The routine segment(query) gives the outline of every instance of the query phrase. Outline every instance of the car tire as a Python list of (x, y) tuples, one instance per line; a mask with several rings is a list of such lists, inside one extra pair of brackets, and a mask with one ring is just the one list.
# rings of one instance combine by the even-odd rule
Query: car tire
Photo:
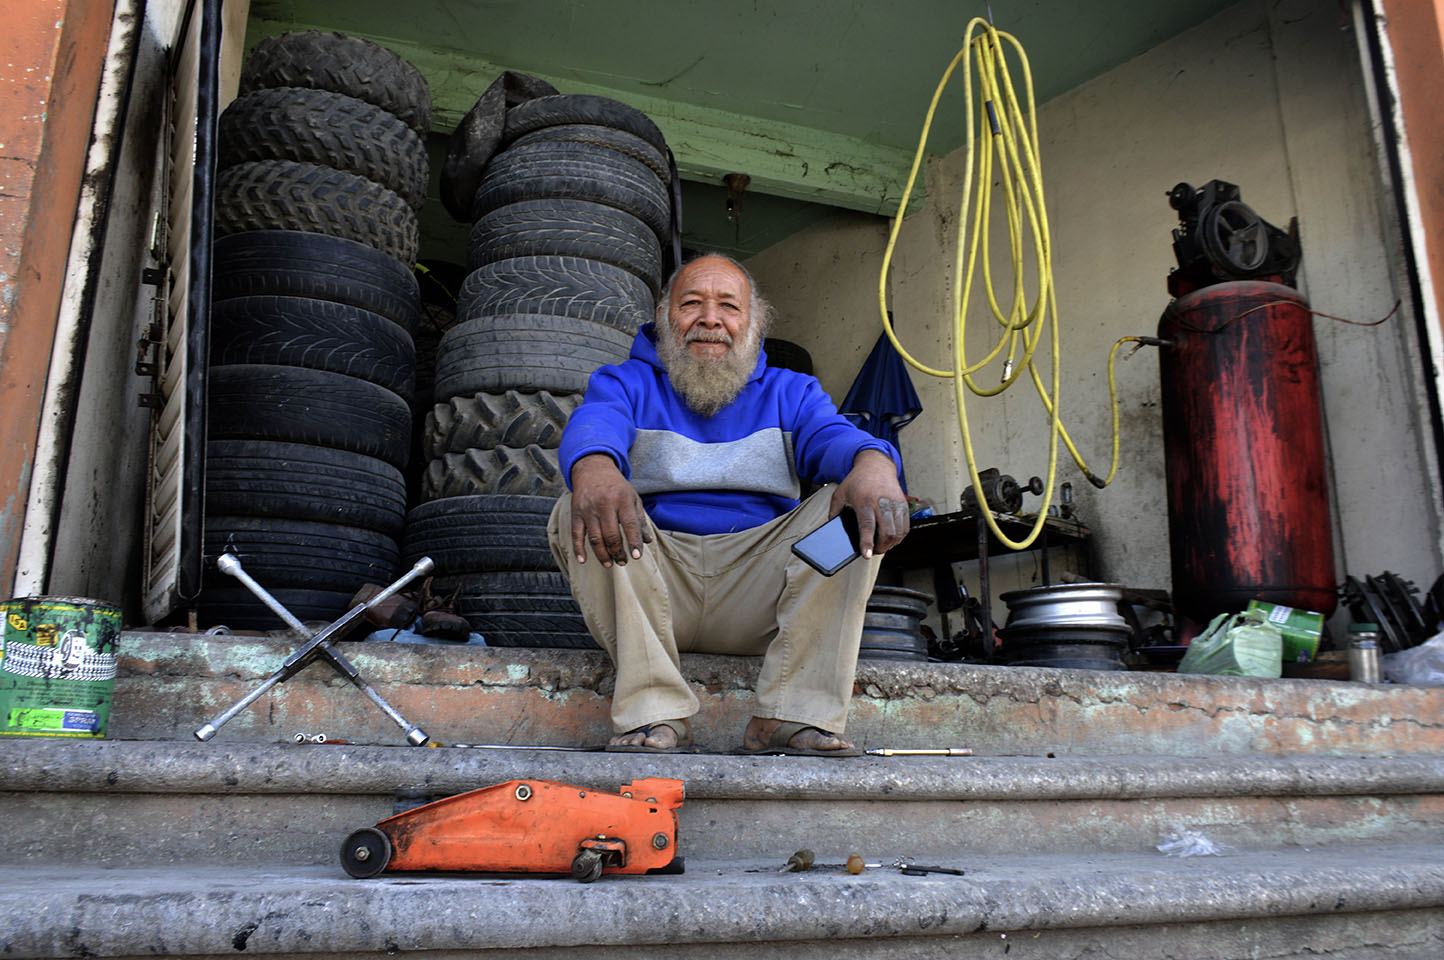
[(416, 331), (419, 295), (416, 277), (396, 258), (360, 241), (299, 230), (274, 229), (245, 231), (216, 238), (214, 246), (213, 301), (252, 296), (290, 296), (326, 300), (353, 306), (387, 317), (409, 333)]
[(264, 88), (299, 87), (331, 91), (360, 99), (394, 114), (424, 139), (430, 131), (431, 101), (427, 82), (420, 70), (390, 50), (369, 41), (336, 32), (304, 31), (284, 33), (259, 40), (245, 60), (240, 77), (240, 94)]
[(218, 237), (254, 230), (298, 230), (363, 242), (401, 261), (408, 269), (415, 261), (420, 239), (417, 215), (396, 192), (363, 177), (324, 165), (280, 160), (267, 160), (239, 164), (218, 172), (213, 225)]

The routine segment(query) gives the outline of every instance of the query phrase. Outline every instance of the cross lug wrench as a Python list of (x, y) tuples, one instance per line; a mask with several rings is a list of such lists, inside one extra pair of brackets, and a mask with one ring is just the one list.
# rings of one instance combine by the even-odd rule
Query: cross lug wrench
[(412, 568), (365, 603), (357, 605), (336, 620), (314, 633), (248, 574), (237, 557), (228, 553), (217, 558), (217, 567), (224, 573), (237, 579), (292, 628), (308, 640), (288, 657), (277, 671), (237, 702), (193, 733), (202, 742), (209, 741), (223, 725), (275, 686), (291, 678), (316, 659), (323, 659), (355, 686), (404, 731), (407, 743), (414, 746), (424, 745), (431, 738), (419, 728), (411, 724), (376, 692), (353, 665), (332, 645), (331, 640), (342, 638), (356, 627), (369, 609), (378, 605), (418, 578), (431, 572), (435, 565), (430, 557), (422, 557)]

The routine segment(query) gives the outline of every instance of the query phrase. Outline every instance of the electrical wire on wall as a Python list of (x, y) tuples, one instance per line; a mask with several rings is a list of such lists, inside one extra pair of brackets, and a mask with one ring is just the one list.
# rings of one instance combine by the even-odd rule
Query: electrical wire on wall
[[(1025, 549), (1035, 541), (1046, 521), (1057, 475), (1058, 444), (1062, 441), (1088, 480), (1102, 489), (1118, 472), (1119, 415), (1113, 363), (1123, 342), (1145, 342), (1139, 337), (1120, 338), (1110, 353), (1108, 375), (1112, 415), (1112, 465), (1102, 480), (1085, 465), (1061, 419), (1059, 335), (1050, 238), (1045, 207), (1032, 78), (1026, 54), (1016, 38), (979, 17), (969, 21), (963, 45), (942, 75), (928, 108), (917, 150), (889, 235), (879, 279), (879, 304), (885, 333), (905, 361), (924, 374), (953, 380), (960, 429), (969, 475), (975, 489), (982, 489), (965, 406), (968, 391), (985, 398), (1001, 394), (1026, 373), (1034, 385), (1050, 420), (1048, 467), (1041, 504), (1031, 530), (1021, 542), (1003, 534), (989, 509), (980, 511), (995, 538), (1012, 549)], [(920, 167), (938, 103), (955, 69), (972, 53), (972, 68), (964, 66), (966, 153), (952, 288), (952, 369), (937, 369), (917, 360), (900, 344), (888, 316), (886, 289), (891, 260), (903, 218)], [(983, 358), (969, 363), (965, 343), (965, 321), (979, 258), (988, 311), (999, 328), (996, 342)], [(1000, 304), (991, 269), (989, 239), (995, 175), (998, 179), (1012, 265), (1011, 304), (1006, 311)], [(1005, 57), (1005, 43), (1012, 48), (1021, 67), (1025, 96), (1020, 102)], [(1051, 353), (1050, 381), (1046, 385), (1033, 357), (1046, 335)], [(1002, 378), (996, 386), (983, 387), (974, 376), (1002, 357)], [(1024, 282), (1030, 253), (1038, 287), (1030, 304)], [(976, 109), (973, 84), (976, 71), (983, 110)]]

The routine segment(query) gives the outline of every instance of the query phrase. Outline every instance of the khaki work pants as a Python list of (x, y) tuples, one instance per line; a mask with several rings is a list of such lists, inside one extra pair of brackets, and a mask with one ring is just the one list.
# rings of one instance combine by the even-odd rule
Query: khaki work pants
[(647, 519), (654, 540), (643, 547), (642, 558), (605, 568), (585, 543), (587, 563), (578, 565), (571, 543), (571, 493), (564, 493), (551, 514), (548, 530), (551, 549), (574, 594), (591, 634), (609, 654), (617, 670), (611, 717), (618, 734), (658, 721), (691, 717), (701, 706), (680, 671), (679, 652), (764, 656), (756, 693), (755, 716), (800, 722), (839, 734), (845, 727), (867, 600), (877, 576), (882, 557), (855, 560), (832, 577), (824, 577), (792, 553), (790, 545), (825, 522), (834, 486), (828, 485), (788, 513), (764, 525), (734, 533), (703, 536), (657, 530)]

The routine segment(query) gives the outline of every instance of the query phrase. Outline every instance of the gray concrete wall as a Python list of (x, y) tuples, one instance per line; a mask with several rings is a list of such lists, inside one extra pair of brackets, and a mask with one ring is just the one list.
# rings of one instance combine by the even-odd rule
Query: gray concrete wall
[[(1240, 184), (1244, 199), (1272, 224), (1300, 218), (1304, 261), (1298, 283), (1317, 311), (1356, 320), (1378, 320), (1407, 292), (1395, 260), (1394, 224), (1382, 191), (1352, 23), (1332, 3), (1245, 0), (1198, 27), (1039, 107), (1038, 120), (1061, 321), (1063, 418), (1084, 456), (1099, 474), (1107, 470), (1110, 433), (1106, 373), (1107, 352), (1118, 336), (1152, 333), (1169, 298), (1164, 281), (1174, 263), (1170, 231), (1178, 222), (1164, 195), (1176, 182), (1221, 179)], [(1338, 570), (1358, 575), (1394, 570), (1426, 588), (1440, 571), (1439, 506), (1412, 320), (1403, 312), (1382, 326), (1364, 328), (1317, 317)], [(842, 396), (879, 331), (876, 288), (887, 223), (841, 213), (754, 257), (749, 264), (780, 311), (776, 333), (811, 349), (824, 387)], [(1157, 359), (1149, 349), (1118, 365), (1123, 461), (1117, 480), (1105, 491), (1094, 490), (1063, 451), (1057, 479), (1072, 482), (1081, 515), (1095, 532), (1099, 576), (1146, 588), (1170, 585)], [(922, 362), (950, 367), (950, 307), (957, 214), (965, 158), (962, 150), (927, 160), (927, 203), (903, 225), (889, 280), (903, 342)], [(901, 436), (911, 490), (950, 511), (968, 483), (950, 381), (913, 373), (926, 410)], [(968, 400), (979, 466), (997, 465), (1021, 479), (1047, 470), (1047, 418), (1032, 387), (1023, 382), (1000, 398)], [(991, 324), (975, 305), (969, 312), (970, 357), (982, 356)], [(1030, 585), (1037, 566), (1030, 561), (1001, 576), (998, 591)]]

